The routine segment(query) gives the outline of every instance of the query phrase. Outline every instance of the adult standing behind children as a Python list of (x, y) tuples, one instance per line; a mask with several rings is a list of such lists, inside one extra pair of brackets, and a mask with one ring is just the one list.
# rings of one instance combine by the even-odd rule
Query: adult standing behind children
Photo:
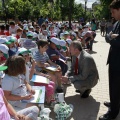
[[(112, 18), (113, 17), (117, 20), (118, 20), (115, 24), (112, 31), (106, 38), (108, 39), (110, 44), (110, 48), (109, 52), (108, 59), (107, 63), (109, 64), (109, 89), (110, 99), (109, 108), (107, 113), (101, 116), (100, 116), (99, 120), (112, 120), (116, 118), (119, 113), (120, 107), (120, 0), (114, 0), (110, 5), (110, 9), (112, 14)], [(108, 107), (108, 102), (107, 105)]]
[(70, 69), (64, 77), (63, 75), (63, 82), (67, 82), (69, 81), (73, 83), (75, 88), (76, 88), (76, 92), (79, 92), (81, 94), (81, 98), (86, 98), (88, 97), (90, 93), (92, 88), (97, 84), (99, 78), (98, 73), (98, 71), (95, 63), (93, 58), (92, 57), (92, 56), (82, 49), (82, 46), (80, 42), (78, 41), (73, 41), (70, 46), (70, 52), (72, 56), (72, 61)]

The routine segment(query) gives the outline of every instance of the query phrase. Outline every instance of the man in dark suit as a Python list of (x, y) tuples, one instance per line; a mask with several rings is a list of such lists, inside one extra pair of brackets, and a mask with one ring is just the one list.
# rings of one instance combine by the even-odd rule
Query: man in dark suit
[(92, 57), (92, 56), (82, 49), (81, 43), (78, 41), (73, 41), (70, 46), (70, 52), (72, 56), (72, 61), (70, 69), (64, 77), (62, 77), (63, 82), (68, 82), (68, 80), (73, 83), (75, 88), (76, 88), (76, 92), (79, 92), (80, 93), (82, 98), (87, 98), (89, 95), (91, 91), (91, 88), (95, 86), (97, 84), (99, 76), (98, 78), (98, 72), (96, 66), (96, 65), (93, 58)]
[(109, 91), (110, 99), (110, 103), (106, 102), (104, 103), (108, 108), (109, 106), (108, 112), (105, 114), (99, 117), (99, 120), (112, 120), (116, 118), (119, 112), (120, 106), (120, 0), (115, 0), (110, 4), (111, 14), (112, 12), (112, 17), (113, 17), (117, 20), (118, 20), (114, 25), (112, 32), (109, 33), (106, 37), (107, 40), (110, 44), (110, 48), (108, 58), (107, 64), (109, 64)]

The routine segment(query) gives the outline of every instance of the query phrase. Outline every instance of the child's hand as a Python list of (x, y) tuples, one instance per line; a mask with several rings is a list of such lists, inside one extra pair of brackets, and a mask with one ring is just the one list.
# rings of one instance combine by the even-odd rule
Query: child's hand
[(44, 67), (50, 67), (50, 64), (48, 63), (44, 63)]
[(15, 120), (25, 120), (25, 116), (23, 115), (17, 114), (14, 116)]
[(57, 67), (57, 71), (61, 71), (61, 68), (58, 64)]
[(34, 95), (35, 93), (35, 89), (34, 91), (33, 89), (29, 92)]
[(22, 99), (23, 100), (29, 100), (34, 97), (32, 96), (34, 95), (25, 95), (27, 96), (23, 96)]
[(45, 77), (49, 79), (51, 79), (51, 76), (47, 75)]

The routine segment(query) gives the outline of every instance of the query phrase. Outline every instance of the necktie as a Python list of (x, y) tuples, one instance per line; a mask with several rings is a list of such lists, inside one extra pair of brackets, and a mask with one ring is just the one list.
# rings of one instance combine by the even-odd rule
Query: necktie
[(78, 73), (78, 58), (76, 56), (75, 68), (75, 75), (79, 74)]

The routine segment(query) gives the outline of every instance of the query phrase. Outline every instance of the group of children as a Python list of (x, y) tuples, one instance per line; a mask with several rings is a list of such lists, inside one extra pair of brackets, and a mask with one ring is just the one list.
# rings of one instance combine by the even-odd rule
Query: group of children
[[(87, 25), (82, 28), (78, 25), (77, 30), (68, 29), (67, 23), (62, 24), (60, 23), (51, 23), (47, 21), (40, 26), (36, 25), (38, 24), (33, 25), (25, 21), (21, 24), (16, 25), (15, 22), (10, 22), (9, 30), (4, 28), (6, 27), (3, 25), (1, 26), (0, 37), (0, 67), (1, 73), (0, 71), (1, 79), (0, 98), (0, 107), (2, 107), (3, 111), (0, 111), (0, 116), (1, 120), (5, 119), (9, 120), (11, 114), (15, 119), (20, 118), (26, 118), (26, 120), (36, 120), (39, 112), (38, 105), (36, 104), (26, 103), (20, 102), (23, 100), (28, 100), (32, 98), (35, 92), (30, 84), (31, 79), (34, 74), (46, 77), (51, 81), (48, 85), (40, 83), (36, 85), (45, 86), (46, 90), (46, 102), (49, 103), (55, 101), (55, 92), (63, 92), (62, 77), (68, 71), (67, 60), (72, 58), (69, 51), (69, 47), (72, 41), (77, 40), (82, 41), (83, 47), (87, 47), (87, 49), (92, 50), (93, 41), (96, 35), (94, 31), (88, 30)], [(48, 66), (53, 66), (57, 69), (54, 73), (46, 72), (43, 68), (50, 67)], [(11, 106), (17, 107), (15, 106), (22, 108), (23, 110), (17, 113), (15, 111)], [(1, 69), (5, 67), (6, 65), (6, 69)], [(5, 100), (8, 99), (9, 103)], [(19, 113), (22, 114), (24, 115), (19, 115)]]

